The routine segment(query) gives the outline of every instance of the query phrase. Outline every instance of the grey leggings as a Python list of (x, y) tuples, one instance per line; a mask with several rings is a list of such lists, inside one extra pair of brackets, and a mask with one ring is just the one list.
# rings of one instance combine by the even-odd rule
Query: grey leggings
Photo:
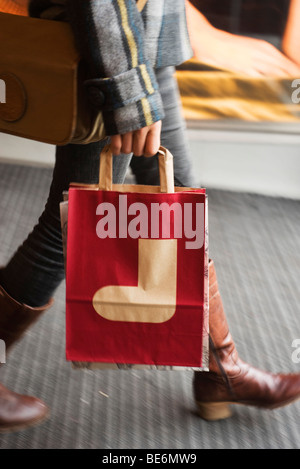
[[(99, 154), (108, 140), (87, 145), (69, 145), (57, 147), (55, 163), (49, 196), (44, 210), (32, 232), (18, 249), (4, 269), (0, 271), (0, 283), (11, 296), (18, 301), (34, 307), (43, 305), (47, 303), (65, 276), (61, 234), (59, 205), (62, 199), (62, 192), (68, 189), (70, 182), (97, 183), (99, 172)], [(195, 186), (185, 133), (185, 124), (182, 117), (180, 100), (173, 66), (157, 70), (157, 78), (165, 109), (165, 117), (162, 123), (162, 133), (161, 144), (170, 150), (174, 158), (174, 165), (175, 185), (186, 186)], [(156, 158), (132, 157), (132, 155), (121, 155), (114, 158), (114, 166), (113, 175), (115, 183), (123, 183), (130, 163), (132, 171), (138, 184), (158, 184), (158, 171)]]

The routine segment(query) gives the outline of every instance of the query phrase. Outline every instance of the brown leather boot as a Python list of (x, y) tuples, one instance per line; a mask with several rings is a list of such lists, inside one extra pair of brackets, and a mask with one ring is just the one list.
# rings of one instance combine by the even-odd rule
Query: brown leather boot
[(195, 372), (193, 384), (194, 394), (197, 403), (199, 416), (207, 420), (217, 420), (226, 418), (231, 415), (229, 404), (241, 404), (269, 409), (277, 408), (288, 404), (300, 398), (300, 374), (275, 374), (262, 371), (242, 361), (239, 357), (229, 330), (218, 286), (216, 274), (212, 260), (209, 265), (209, 291), (210, 317), (209, 321), (210, 335), (209, 372)]
[[(0, 433), (20, 430), (39, 423), (48, 416), (49, 410), (45, 403), (35, 397), (22, 395), (9, 390), (0, 383)], [(43, 312), (49, 308), (53, 303), (52, 299), (45, 306), (34, 308), (16, 301), (0, 286), (0, 339), (5, 342), (6, 352), (22, 337), (29, 326), (36, 322)]]
[(51, 307), (53, 303), (52, 299), (45, 305), (41, 307), (31, 307), (20, 303), (15, 300), (0, 286), (0, 339), (4, 340), (6, 347), (6, 351), (8, 351), (12, 345), (20, 339), (28, 328), (39, 318), (44, 311)]
[(42, 422), (49, 414), (49, 408), (41, 401), (34, 397), (22, 395), (9, 390), (0, 383), (0, 433), (10, 432), (24, 429)]

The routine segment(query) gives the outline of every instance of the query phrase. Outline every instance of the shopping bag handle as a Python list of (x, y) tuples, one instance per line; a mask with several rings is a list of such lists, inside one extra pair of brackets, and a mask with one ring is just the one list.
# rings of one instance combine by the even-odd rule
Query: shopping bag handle
[[(174, 193), (174, 180), (173, 159), (173, 155), (165, 148), (161, 146), (158, 152), (159, 171), (160, 179), (160, 188), (162, 193)], [(113, 171), (113, 156), (110, 145), (108, 143), (103, 149), (101, 153), (101, 158), (99, 176), (99, 189), (106, 191), (112, 191), (113, 189), (112, 177)]]

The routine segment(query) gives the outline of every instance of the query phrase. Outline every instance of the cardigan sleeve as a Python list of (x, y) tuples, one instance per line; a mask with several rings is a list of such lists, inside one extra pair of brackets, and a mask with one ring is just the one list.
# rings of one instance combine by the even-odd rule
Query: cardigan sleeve
[(144, 41), (144, 26), (141, 13), (137, 9), (135, 0), (67, 0), (67, 16), (73, 30), (77, 47), (81, 55), (88, 65), (91, 78), (85, 81), (87, 92), (94, 105), (102, 109), (107, 135), (122, 134), (150, 125), (164, 117), (163, 107), (153, 67), (147, 58)]

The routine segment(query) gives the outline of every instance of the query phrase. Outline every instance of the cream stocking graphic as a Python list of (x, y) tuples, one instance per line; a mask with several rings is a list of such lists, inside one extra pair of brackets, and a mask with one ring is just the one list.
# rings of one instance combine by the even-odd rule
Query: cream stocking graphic
[(154, 323), (162, 323), (171, 319), (175, 312), (176, 308), (177, 264), (177, 239), (172, 239), (156, 240), (150, 239), (139, 239), (138, 244), (138, 286), (106, 286), (99, 289), (95, 294), (93, 298), (93, 307), (99, 315), (106, 319), (114, 321)]

